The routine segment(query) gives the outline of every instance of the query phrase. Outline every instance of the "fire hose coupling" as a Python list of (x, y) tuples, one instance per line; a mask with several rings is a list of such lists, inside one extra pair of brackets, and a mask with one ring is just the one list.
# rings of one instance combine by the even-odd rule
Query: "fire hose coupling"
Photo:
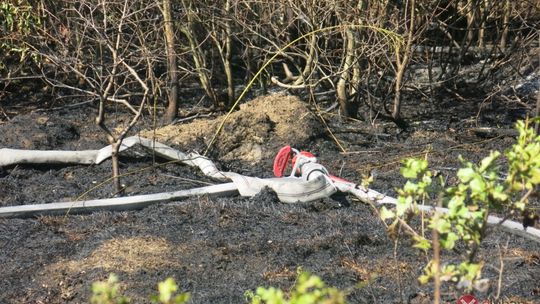
[[(304, 165), (309, 164), (313, 164), (317, 163), (317, 159), (312, 153), (305, 151), (299, 151), (293, 148), (292, 149), (292, 150), (295, 154), (291, 161), (292, 167), (293, 167), (291, 172), (290, 177), (298, 176), (302, 176), (303, 174), (302, 172), (306, 170), (308, 168), (304, 168)], [(318, 165), (323, 168), (322, 165)]]
[[(324, 166), (320, 164), (311, 162), (310, 162), (302, 164), (301, 167), (301, 173), (302, 171), (301, 178), (304, 180), (310, 180), (319, 176), (322, 175), (328, 178), (330, 174)], [(330, 182), (332, 182), (331, 179)]]
[(283, 177), (290, 159), (291, 161), (292, 169), (289, 177), (300, 177), (305, 180), (311, 179), (321, 175), (328, 177), (329, 173), (325, 167), (317, 162), (317, 158), (312, 153), (305, 151), (300, 151), (289, 146), (282, 147), (274, 159), (274, 175), (277, 177)]

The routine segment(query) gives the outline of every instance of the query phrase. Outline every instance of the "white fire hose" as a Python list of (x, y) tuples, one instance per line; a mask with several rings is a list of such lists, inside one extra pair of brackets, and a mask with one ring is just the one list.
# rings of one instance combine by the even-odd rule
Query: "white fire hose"
[[(397, 199), (382, 194), (374, 190), (365, 188), (356, 184), (331, 175), (324, 166), (318, 163), (316, 158), (311, 155), (304, 155), (296, 150), (290, 149), (297, 154), (290, 176), (264, 179), (246, 176), (231, 172), (221, 172), (210, 159), (195, 153), (186, 154), (163, 144), (142, 137), (135, 136), (124, 139), (120, 151), (139, 145), (158, 156), (171, 160), (177, 160), (186, 165), (198, 167), (207, 176), (225, 181), (232, 180), (232, 183), (228, 183), (186, 190), (146, 195), (94, 200), (4, 207), (0, 208), (0, 217), (27, 217), (50, 214), (85, 213), (100, 210), (128, 210), (139, 209), (158, 202), (172, 201), (191, 196), (206, 195), (223, 196), (238, 193), (243, 196), (254, 196), (267, 186), (275, 191), (280, 201), (286, 203), (309, 202), (328, 197), (338, 191), (352, 194), (362, 202), (377, 205), (396, 205)], [(100, 150), (76, 151), (34, 151), (11, 149), (0, 149), (0, 167), (24, 163), (65, 163), (98, 164), (111, 156), (112, 147), (108, 146)], [(488, 219), (488, 224), (497, 225), (510, 232), (540, 242), (540, 230), (532, 227), (525, 228), (519, 223), (511, 221), (504, 221), (491, 215)], [(430, 206), (418, 206), (420, 210), (428, 212), (438, 211), (444, 213), (449, 211), (445, 208), (437, 208)]]

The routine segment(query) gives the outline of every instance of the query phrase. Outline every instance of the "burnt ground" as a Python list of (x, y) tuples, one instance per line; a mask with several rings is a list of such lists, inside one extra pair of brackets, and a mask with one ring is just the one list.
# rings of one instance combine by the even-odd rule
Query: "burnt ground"
[[(298, 267), (320, 275), (328, 284), (350, 291), (348, 299), (351, 303), (429, 303), (433, 285), (419, 285), (417, 279), (428, 259), (403, 238), (396, 242), (388, 237), (384, 227), (371, 207), (349, 198), (331, 198), (307, 204), (282, 204), (270, 193), (264, 192), (252, 198), (219, 198), (199, 197), (128, 212), (98, 212), (86, 215), (50, 216), (28, 219), (0, 219), (0, 303), (88, 303), (91, 282), (104, 279), (112, 272), (118, 274), (122, 282), (122, 290), (137, 303), (146, 303), (149, 295), (155, 293), (157, 282), (169, 277), (175, 278), (181, 289), (192, 293), (192, 303), (245, 303), (244, 292), (262, 285), (288, 289), (293, 285)], [(475, 98), (460, 100), (451, 96), (435, 103), (413, 98), (405, 103), (404, 114), (410, 124), (408, 131), (400, 131), (391, 123), (379, 119), (373, 125), (359, 121), (342, 121), (333, 113), (322, 114), (330, 129), (321, 124), (320, 118), (292, 97), (273, 95), (255, 100), (236, 112), (210, 154), (223, 169), (260, 177), (270, 177), (272, 156), (282, 145), (289, 144), (313, 152), (334, 174), (359, 182), (363, 174), (371, 174), (376, 178), (370, 188), (391, 195), (403, 181), (399, 174), (400, 158), (427, 155), (431, 165), (451, 182), (459, 165), (457, 155), (476, 162), (494, 149), (503, 151), (515, 141), (507, 135), (494, 136), (475, 133), (472, 127), (487, 126), (511, 128), (514, 121), (527, 115), (527, 109), (513, 103), (493, 102), (480, 104)], [(3, 119), (0, 123), (0, 147), (32, 149), (97, 149), (107, 144), (105, 138), (93, 122), (97, 110), (91, 104), (43, 111), (44, 106), (20, 108), (2, 104)], [(109, 183), (99, 185), (110, 177), (110, 160), (99, 165), (71, 166), (20, 165), (0, 169), (0, 206), (66, 201), (81, 198), (107, 198), (113, 191)], [(495, 297), (501, 276), (501, 298), (533, 303), (540, 300), (540, 245), (497, 230), (489, 234), (479, 253), (485, 263), (483, 276), (489, 280), (489, 289), (477, 295), (481, 298)], [(162, 192), (196, 187), (216, 182), (205, 177), (194, 169), (147, 157), (122, 156), (121, 168), (127, 195)], [(134, 133), (152, 136), (183, 151), (202, 149), (220, 121), (214, 118), (197, 119), (150, 132), (152, 122), (146, 117)], [(453, 303), (462, 292), (449, 283), (443, 287), (443, 300)], [(460, 257), (463, 248), (445, 256), (450, 260)], [(119, 112), (112, 120), (121, 124), (126, 116)], [(347, 152), (341, 153), (333, 135)], [(500, 275), (501, 262), (505, 271)]]

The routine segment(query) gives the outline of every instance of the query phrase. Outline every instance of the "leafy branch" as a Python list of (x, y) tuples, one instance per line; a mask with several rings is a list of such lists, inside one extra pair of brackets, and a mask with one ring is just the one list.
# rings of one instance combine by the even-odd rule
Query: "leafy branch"
[[(426, 252), (433, 250), (434, 256), (439, 256), (434, 252), (440, 249), (448, 251), (453, 250), (458, 242), (464, 243), (467, 255), (459, 264), (445, 263), (441, 266), (437, 258), (432, 258), (424, 269), (424, 274), (418, 279), (424, 284), (433, 280), (458, 282), (458, 286), (470, 290), (474, 288), (481, 278), (483, 262), (476, 259), (477, 252), (486, 235), (486, 230), (489, 214), (495, 211), (504, 215), (503, 221), (512, 216), (521, 215), (525, 226), (530, 224), (530, 218), (536, 218), (529, 206), (529, 200), (540, 184), (540, 136), (529, 126), (531, 121), (520, 121), (515, 124), (519, 134), (515, 144), (505, 152), (507, 168), (503, 171), (500, 164), (502, 157), (501, 152), (493, 151), (476, 165), (460, 157), (462, 168), (457, 171), (458, 184), (447, 187), (441, 177), (437, 183), (433, 181), (434, 172), (429, 171), (427, 159), (407, 159), (403, 162), (402, 175), (408, 179), (404, 186), (398, 190), (398, 203), (393, 211), (382, 206), (380, 215), (383, 220), (392, 220), (388, 230), (393, 233), (397, 228), (408, 225), (403, 231), (409, 232), (414, 242), (414, 246)], [(423, 232), (417, 234), (408, 224), (419, 213), (418, 206), (435, 197), (449, 210), (443, 214), (436, 212), (430, 217), (422, 217), (421, 225), (432, 229), (437, 238), (428, 239)], [(508, 172), (506, 178), (500, 178), (502, 172)]]

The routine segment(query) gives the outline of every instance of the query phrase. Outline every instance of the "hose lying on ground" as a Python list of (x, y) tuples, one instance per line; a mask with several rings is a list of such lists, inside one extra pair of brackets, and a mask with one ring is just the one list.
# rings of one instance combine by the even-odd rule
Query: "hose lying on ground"
[[(159, 202), (178, 200), (186, 197), (203, 195), (226, 196), (238, 193), (242, 196), (253, 196), (258, 193), (264, 188), (268, 187), (275, 191), (280, 201), (286, 203), (309, 202), (328, 197), (338, 191), (351, 194), (363, 202), (378, 205), (396, 205), (397, 200), (373, 190), (328, 175), (326, 170), (321, 164), (314, 164), (306, 166), (307, 170), (302, 172), (303, 178), (288, 177), (264, 179), (246, 176), (231, 172), (221, 172), (210, 159), (195, 153), (186, 154), (163, 144), (142, 137), (134, 136), (124, 139), (120, 151), (139, 145), (160, 157), (171, 160), (177, 160), (186, 165), (197, 167), (206, 175), (219, 180), (232, 182), (211, 186), (172, 192), (97, 200), (81, 201), (4, 207), (0, 208), (0, 217), (27, 217), (39, 215), (45, 215), (85, 213), (101, 210), (129, 210), (140, 209), (152, 204)], [(99, 164), (111, 156), (112, 148), (108, 146), (99, 150), (75, 151), (45, 151), (6, 149), (0, 149), (0, 166), (5, 166), (24, 163), (60, 163)], [(521, 223), (505, 220), (489, 215), (488, 224), (496, 225), (509, 232), (540, 243), (540, 230), (532, 227), (524, 229)], [(446, 213), (448, 209), (429, 206), (419, 206), (420, 210), (429, 212), (436, 211)]]

